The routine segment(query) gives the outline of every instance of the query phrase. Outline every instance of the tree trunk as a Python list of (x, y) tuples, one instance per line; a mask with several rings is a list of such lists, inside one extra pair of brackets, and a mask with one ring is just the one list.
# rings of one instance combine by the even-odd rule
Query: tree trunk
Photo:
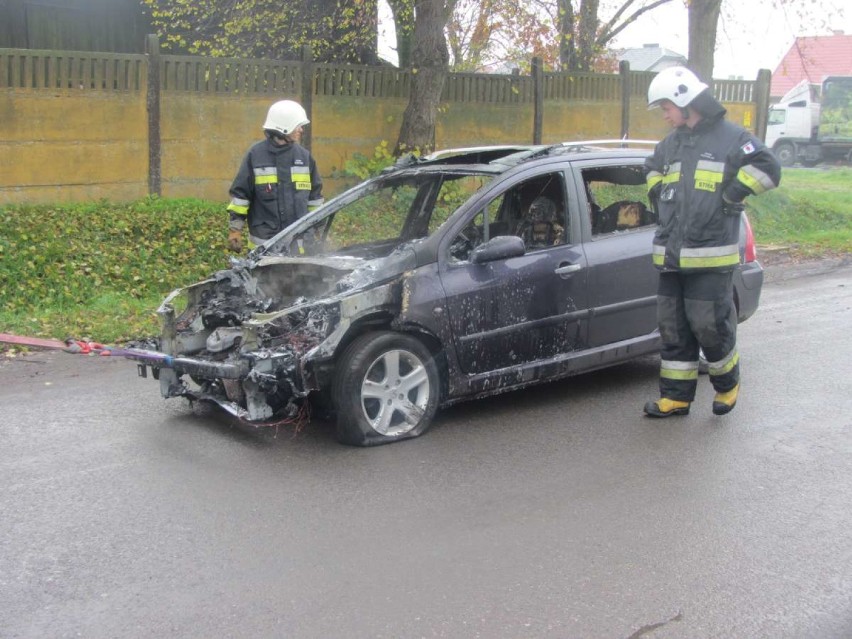
[(559, 52), (560, 67), (563, 72), (574, 69), (576, 61), (576, 45), (574, 35), (574, 21), (575, 19), (572, 0), (559, 0), (558, 4), (560, 45)]
[(394, 24), (397, 45), (398, 65), (401, 69), (407, 68), (411, 65), (412, 59), (411, 54), (412, 50), (413, 30), (413, 14), (409, 0), (388, 0), (388, 4), (392, 12)]
[(688, 5), (688, 29), (689, 43), (688, 64), (690, 68), (700, 78), (709, 84), (712, 79), (717, 29), (722, 0), (691, 0)]
[(359, 64), (362, 64), (375, 66), (381, 63), (378, 53), (378, 40), (377, 36), (378, 28), (378, 0), (370, 0), (361, 4), (363, 13), (357, 26), (374, 35), (372, 38), (364, 38), (363, 42), (357, 47)]
[(578, 35), (578, 49), (576, 59), (575, 70), (580, 71), (589, 71), (596, 56), (595, 46), (599, 24), (598, 17), (599, 0), (582, 0), (580, 6), (580, 13)]
[(444, 31), (447, 19), (444, 7), (444, 0), (415, 0), (415, 19), (411, 92), (408, 105), (404, 113), (399, 136), (394, 153), (398, 156), (404, 153), (414, 151), (424, 154), (434, 150), (437, 107), (440, 100), (448, 66), (448, 54)]

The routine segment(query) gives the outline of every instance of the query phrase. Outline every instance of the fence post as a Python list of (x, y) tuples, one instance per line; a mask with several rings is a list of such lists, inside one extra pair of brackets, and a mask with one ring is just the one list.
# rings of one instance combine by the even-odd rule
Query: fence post
[(539, 57), (533, 57), (531, 63), (531, 72), (533, 83), (533, 99), (534, 107), (533, 130), (533, 144), (541, 144), (543, 123), (543, 76), (542, 59)]
[(621, 139), (625, 139), (629, 138), (629, 134), (630, 116), (629, 118), (631, 92), (630, 75), (630, 66), (628, 61), (623, 60), (619, 62), (619, 71), (621, 82), (621, 130), (620, 135)]
[(149, 34), (146, 39), (147, 81), (146, 102), (148, 121), (148, 194), (161, 196), (161, 130), (160, 96), (161, 90), (160, 65), (160, 49), (158, 36), (154, 34)]
[(756, 109), (755, 124), (755, 135), (764, 142), (765, 140), (770, 99), (771, 83), (771, 71), (767, 69), (759, 69), (756, 81), (754, 93), (754, 100)]
[[(301, 103), (307, 114), (309, 120), (313, 121), (312, 107), (313, 101), (313, 97), (314, 71), (312, 49), (310, 45), (305, 45), (302, 49), (302, 60), (301, 69), (302, 73), (301, 92)], [(303, 129), (302, 136), (300, 144), (309, 150), (311, 147), (311, 134), (312, 126), (308, 126)]]

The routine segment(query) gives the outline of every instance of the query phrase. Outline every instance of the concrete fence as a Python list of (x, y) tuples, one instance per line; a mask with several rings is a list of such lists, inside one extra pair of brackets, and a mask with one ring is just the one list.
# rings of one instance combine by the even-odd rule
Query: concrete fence
[[(411, 87), (411, 72), (394, 68), (313, 63), (309, 50), (297, 61), (250, 60), (161, 55), (156, 37), (148, 37), (148, 55), (0, 49), (0, 203), (44, 203), (95, 200), (129, 201), (150, 194), (226, 201), (229, 183), (246, 148), (262, 136), (261, 127), (268, 106), (277, 99), (296, 99), (305, 106), (311, 120), (303, 142), (313, 151), (326, 182), (326, 195), (333, 195), (345, 186), (335, 175), (356, 152), (370, 156), (381, 142), (395, 143)], [(540, 61), (534, 60), (531, 75), (450, 73), (443, 89), (436, 132), (437, 148), (503, 143), (542, 143), (619, 137), (658, 139), (667, 130), (658, 113), (646, 110), (645, 96), (652, 74), (631, 71), (624, 64), (618, 74), (567, 74), (542, 72)], [(756, 81), (714, 81), (714, 92), (726, 105), (731, 119), (762, 136), (768, 104), (769, 71), (761, 71)]]

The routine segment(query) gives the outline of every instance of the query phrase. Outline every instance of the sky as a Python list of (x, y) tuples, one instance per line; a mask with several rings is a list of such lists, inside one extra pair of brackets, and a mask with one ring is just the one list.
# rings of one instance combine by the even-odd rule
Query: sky
[[(797, 36), (830, 35), (833, 28), (852, 36), (852, 4), (847, 8), (848, 0), (723, 0), (722, 11), (717, 36), (714, 77), (718, 78), (741, 77), (748, 80), (756, 79), (758, 69), (765, 68), (773, 72)], [(688, 52), (687, 13), (684, 0), (674, 0), (669, 4), (655, 9), (642, 17), (620, 34), (613, 42), (616, 48), (640, 47), (646, 44), (656, 44), (686, 56)], [(391, 14), (384, 0), (380, 0), (380, 55), (390, 60), (397, 59), (391, 45), (392, 29), (387, 29)], [(608, 3), (604, 0), (600, 15), (605, 16), (606, 5), (615, 6), (616, 0)]]
[[(756, 79), (758, 69), (765, 68), (773, 72), (798, 36), (831, 35), (833, 28), (852, 36), (852, 5), (847, 9), (845, 0), (760, 0), (723, 0), (722, 13), (718, 26), (714, 73), (715, 78), (741, 77), (748, 80)], [(655, 43), (686, 56), (688, 52), (687, 13), (683, 0), (675, 0), (670, 4), (652, 10), (616, 37), (615, 43), (620, 48), (640, 47), (647, 43)]]

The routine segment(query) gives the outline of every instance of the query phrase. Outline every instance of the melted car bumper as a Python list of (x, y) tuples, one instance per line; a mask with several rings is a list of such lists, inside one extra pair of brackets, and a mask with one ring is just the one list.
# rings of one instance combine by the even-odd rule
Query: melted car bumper
[(138, 362), (143, 365), (148, 365), (155, 369), (167, 368), (172, 369), (178, 374), (187, 374), (201, 378), (218, 379), (241, 379), (246, 377), (251, 367), (250, 363), (245, 360), (218, 362), (187, 357), (175, 357), (156, 351), (137, 350), (126, 357)]

